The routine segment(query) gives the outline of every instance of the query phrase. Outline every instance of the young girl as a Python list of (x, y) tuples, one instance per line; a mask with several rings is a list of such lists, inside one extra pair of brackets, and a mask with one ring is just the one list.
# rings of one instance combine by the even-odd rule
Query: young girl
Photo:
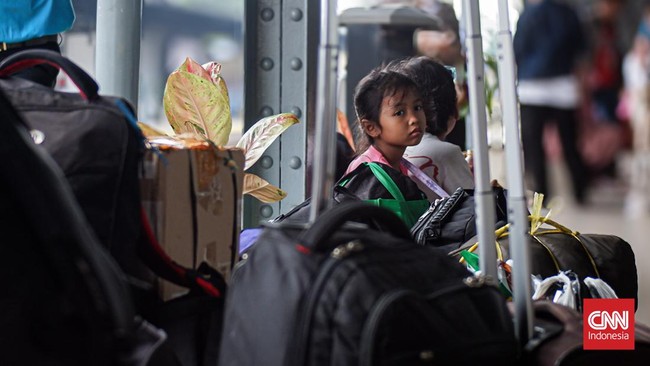
[[(421, 91), (426, 119), (426, 131), (419, 145), (408, 147), (405, 152), (405, 158), (419, 168), (428, 176), (438, 183), (447, 193), (451, 194), (459, 187), (466, 189), (474, 189), (474, 183), (473, 176), (460, 148), (456, 145), (445, 141), (445, 138), (454, 127), (458, 117), (456, 90), (451, 71), (441, 64), (426, 56), (422, 56), (388, 64), (387, 69), (396, 71), (413, 79)], [(413, 179), (421, 190), (427, 194), (428, 199), (432, 201), (440, 197), (418, 179), (414, 177)]]
[(397, 72), (383, 70), (379, 67), (373, 70), (358, 83), (355, 93), (354, 103), (360, 129), (364, 134), (357, 151), (362, 153), (349, 164), (346, 174), (351, 172), (364, 162), (376, 162), (385, 164), (405, 174), (409, 173), (401, 161), (402, 157), (407, 146), (417, 145), (422, 138), (425, 128), (425, 116), (421, 99), (416, 84), (409, 78)]

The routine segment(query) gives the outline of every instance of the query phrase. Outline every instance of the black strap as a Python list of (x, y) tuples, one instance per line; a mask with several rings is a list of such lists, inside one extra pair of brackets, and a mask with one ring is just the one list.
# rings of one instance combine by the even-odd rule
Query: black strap
[(83, 98), (89, 101), (92, 101), (98, 98), (98, 93), (99, 87), (92, 77), (77, 65), (68, 59), (56, 52), (50, 50), (36, 49), (29, 49), (13, 54), (0, 62), (0, 77), (6, 77), (23, 70), (39, 64), (45, 63), (63, 71), (73, 82), (79, 90)]
[(320, 216), (309, 229), (303, 232), (298, 239), (301, 244), (315, 251), (327, 251), (331, 249), (328, 245), (327, 239), (335, 232), (343, 227), (344, 224), (362, 218), (366, 221), (373, 221), (379, 227), (396, 237), (411, 240), (411, 238), (409, 230), (400, 218), (390, 210), (359, 201), (350, 201), (341, 203), (326, 211)]

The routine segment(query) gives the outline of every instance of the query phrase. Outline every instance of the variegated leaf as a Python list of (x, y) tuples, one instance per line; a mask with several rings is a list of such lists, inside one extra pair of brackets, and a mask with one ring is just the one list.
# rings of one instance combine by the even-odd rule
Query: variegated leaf
[(184, 62), (184, 63), (180, 65), (177, 69), (179, 71), (185, 71), (198, 76), (204, 79), (208, 80), (212, 80), (211, 75), (210, 76), (211, 71), (207, 69), (200, 64), (189, 57), (187, 57)]
[(211, 61), (200, 66), (208, 73), (208, 74), (213, 83), (217, 83), (217, 82), (220, 77), (221, 68), (221, 64), (217, 63), (218, 62)]
[(273, 142), (276, 138), (290, 126), (299, 122), (297, 116), (291, 113), (283, 113), (264, 118), (255, 123), (240, 139), (236, 146), (244, 150), (245, 158), (245, 165), (244, 170), (248, 169), (261, 157), (264, 152)]
[(138, 121), (137, 124), (138, 126), (141, 130), (145, 137), (149, 138), (152, 137), (167, 136), (167, 133), (166, 133), (155, 128), (145, 123)]
[(197, 63), (189, 59), (168, 77), (163, 98), (164, 111), (170, 124), (176, 133), (190, 132), (197, 133), (209, 139), (221, 147), (227, 143), (232, 128), (232, 124), (228, 92), (224, 79), (219, 76), (216, 84), (212, 81), (210, 74)]
[(169, 76), (164, 98), (164, 109), (170, 124), (176, 133), (191, 132), (197, 133), (211, 140), (218, 145), (226, 145), (232, 126), (228, 97), (221, 96), (216, 85), (187, 72), (177, 72)]
[(243, 191), (244, 194), (249, 194), (261, 201), (265, 203), (271, 203), (279, 201), (283, 199), (287, 196), (287, 193), (281, 189), (271, 184), (257, 175), (246, 173), (244, 174)]

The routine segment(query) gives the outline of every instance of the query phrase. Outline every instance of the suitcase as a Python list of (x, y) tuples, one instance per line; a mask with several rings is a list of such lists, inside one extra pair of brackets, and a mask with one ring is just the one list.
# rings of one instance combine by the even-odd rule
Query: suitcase
[[(99, 96), (98, 86), (90, 76), (74, 63), (57, 53), (49, 50), (25, 50), (8, 57), (0, 63), (0, 88), (28, 125), (34, 140), (50, 154), (63, 171), (81, 208), (99, 241), (110, 251), (125, 272), (140, 279), (147, 279), (148, 273), (136, 258), (136, 242), (140, 234), (138, 169), (144, 145), (138, 128), (130, 123), (125, 113), (132, 114), (132, 109), (126, 100), (115, 97)], [(79, 93), (60, 92), (33, 82), (10, 75), (38, 63), (45, 63), (58, 67), (69, 76), (79, 90)]]
[(0, 226), (2, 233), (0, 244), (0, 287), (2, 291), (0, 298), (0, 365), (38, 365), (69, 366), (94, 365), (133, 366), (147, 364), (149, 357), (165, 337), (162, 332), (137, 318), (128, 286), (117, 264), (97, 240), (89, 226), (60, 170), (43, 149), (34, 145), (29, 136), (27, 127), (8, 101), (0, 90), (0, 178), (0, 186), (3, 197), (0, 201)]
[[(416, 245), (410, 238), (409, 231), (397, 216), (386, 209), (359, 202), (343, 202), (326, 211), (307, 229), (285, 223), (266, 227), (253, 248), (248, 251), (233, 274), (226, 302), (225, 319), (219, 365), (374, 365), (434, 363), (444, 365), (467, 364), (512, 364), (515, 358), (514, 337), (510, 317), (503, 298), (495, 286), (473, 276), (445, 253), (434, 248)], [(370, 227), (350, 220), (359, 217), (375, 224)]]

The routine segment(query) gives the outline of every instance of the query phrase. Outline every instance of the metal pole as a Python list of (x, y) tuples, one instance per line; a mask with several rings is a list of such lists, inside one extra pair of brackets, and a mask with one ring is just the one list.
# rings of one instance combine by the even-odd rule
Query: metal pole
[(125, 98), (135, 107), (137, 107), (138, 97), (141, 27), (142, 9), (142, 0), (98, 0), (97, 4), (96, 39), (96, 68), (95, 73), (97, 81), (103, 94), (118, 96)]
[(321, 5), (320, 17), (321, 21), (318, 57), (318, 69), (316, 98), (316, 116), (315, 137), (312, 169), (313, 173), (310, 218), (310, 222), (314, 222), (320, 211), (328, 206), (334, 181), (336, 138), (336, 104), (338, 49), (338, 22), (336, 12), (336, 1), (322, 0)]
[(532, 336), (533, 328), (533, 319), (530, 276), (530, 257), (526, 234), (528, 225), (527, 209), (523, 179), (522, 152), (520, 137), (518, 102), (517, 101), (515, 67), (512, 37), (510, 30), (507, 0), (499, 0), (499, 29), (497, 39), (497, 53), (499, 84), (502, 111), (505, 133), (505, 146), (508, 186), (508, 200), (509, 236), (511, 255), (513, 262), (513, 293), (515, 308), (515, 331), (521, 346), (525, 345)]
[(468, 68), (467, 72), (469, 93), (470, 116), (472, 127), (472, 143), (474, 151), (474, 165), (476, 216), (477, 230), (480, 247), (479, 245), (480, 266), (482, 273), (496, 280), (497, 279), (495, 237), (495, 205), (490, 180), (487, 135), (487, 121), (485, 105), (484, 66), (478, 0), (463, 0), (463, 14), (467, 28), (466, 33), (467, 60)]

